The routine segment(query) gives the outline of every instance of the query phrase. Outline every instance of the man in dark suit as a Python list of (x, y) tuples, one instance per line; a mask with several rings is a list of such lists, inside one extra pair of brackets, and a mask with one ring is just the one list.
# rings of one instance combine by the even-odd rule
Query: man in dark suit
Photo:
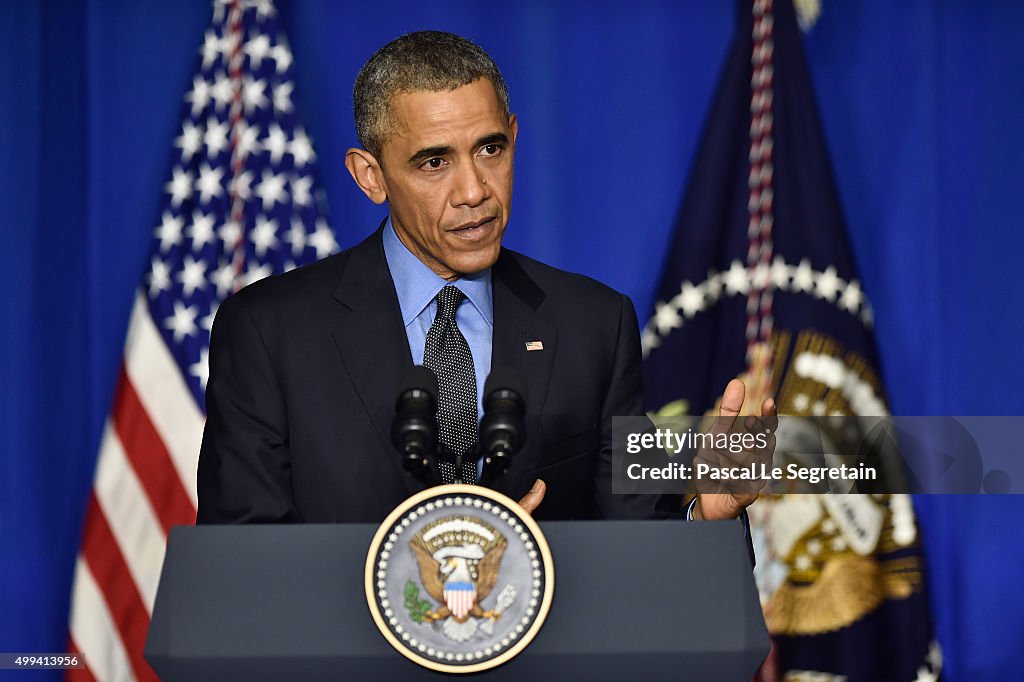
[[(207, 398), (208, 417), (199, 464), (199, 522), (377, 522), (421, 485), (404, 472), (389, 435), (397, 386), (406, 367), (423, 362), (440, 377), (439, 416), (442, 443), (460, 450), (475, 431), (484, 379), (492, 366), (515, 367), (526, 380), (527, 440), (508, 471), (494, 485), (541, 518), (653, 517), (681, 512), (679, 498), (611, 495), (611, 416), (643, 413), (638, 323), (629, 299), (590, 279), (560, 271), (500, 247), (510, 208), (517, 120), (510, 112), (504, 81), (492, 59), (475, 44), (452, 34), (423, 32), (404, 36), (380, 49), (358, 74), (354, 94), (357, 131), (363, 148), (349, 150), (345, 165), (360, 188), (376, 204), (388, 202), (389, 218), (360, 245), (316, 264), (248, 287), (221, 304), (213, 330)], [(690, 511), (695, 518), (735, 518), (755, 496), (704, 494)], [(743, 400), (743, 384), (734, 381), (723, 398), (723, 411), (736, 413)]]

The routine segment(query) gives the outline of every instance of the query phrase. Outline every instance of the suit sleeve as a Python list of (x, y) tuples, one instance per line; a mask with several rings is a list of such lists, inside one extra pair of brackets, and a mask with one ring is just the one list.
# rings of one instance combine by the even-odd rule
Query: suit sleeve
[(206, 395), (207, 417), (198, 466), (198, 524), (291, 522), (299, 520), (292, 495), (286, 406), (270, 355), (253, 315), (241, 298), (234, 296), (226, 300), (219, 309), (213, 327), (210, 348), (210, 375)]
[(621, 296), (619, 321), (609, 385), (603, 402), (601, 420), (601, 447), (595, 480), (595, 493), (602, 516), (606, 518), (633, 519), (686, 518), (681, 496), (671, 495), (612, 495), (613, 462), (612, 457), (612, 417), (617, 416), (642, 416), (644, 403), (641, 366), (641, 350), (638, 321), (633, 304), (626, 296)]

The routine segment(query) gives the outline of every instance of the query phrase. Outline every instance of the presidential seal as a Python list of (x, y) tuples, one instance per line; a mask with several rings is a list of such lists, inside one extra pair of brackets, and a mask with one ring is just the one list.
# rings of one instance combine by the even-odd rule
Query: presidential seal
[(402, 654), (423, 667), (443, 672), (470, 673), (495, 667), (513, 658), (529, 644), (545, 620), (553, 596), (554, 574), (549, 547), (536, 522), (511, 499), (489, 488), (459, 484), (434, 487), (414, 495), (395, 509), (377, 530), (366, 560), (365, 587), (370, 613), (385, 638)]

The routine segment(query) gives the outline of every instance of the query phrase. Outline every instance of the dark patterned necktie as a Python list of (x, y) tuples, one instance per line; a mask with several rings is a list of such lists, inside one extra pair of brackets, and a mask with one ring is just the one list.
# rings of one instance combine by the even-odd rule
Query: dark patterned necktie
[[(470, 349), (456, 322), (456, 311), (466, 296), (455, 286), (447, 285), (437, 294), (437, 313), (426, 337), (423, 364), (437, 375), (439, 386), (437, 417), (441, 443), (445, 445), (452, 455), (466, 454), (478, 439), (478, 406), (477, 387), (473, 359)], [(439, 467), (443, 483), (453, 483), (455, 476), (454, 460), (440, 456)], [(471, 457), (463, 462), (462, 477), (466, 483), (476, 483), (476, 460)]]

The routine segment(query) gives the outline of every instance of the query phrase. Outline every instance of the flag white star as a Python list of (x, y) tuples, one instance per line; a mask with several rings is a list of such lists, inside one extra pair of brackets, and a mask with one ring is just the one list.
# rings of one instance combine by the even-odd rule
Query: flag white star
[(260, 144), (258, 139), (261, 131), (258, 124), (249, 125), (244, 118), (238, 121), (235, 127), (235, 145), (236, 153), (243, 159), (251, 153), (260, 149)]
[(272, 274), (274, 269), (268, 264), (258, 266), (254, 263), (250, 263), (249, 269), (244, 274), (242, 278), (244, 286), (247, 286)]
[(713, 270), (709, 270), (708, 277), (705, 283), (705, 289), (709, 304), (716, 302), (720, 296), (722, 288), (722, 275)]
[(212, 274), (211, 279), (217, 290), (218, 296), (223, 297), (232, 292), (234, 288), (235, 280), (235, 269), (232, 263), (222, 259), (219, 266)]
[(220, 197), (223, 193), (223, 188), (221, 182), (224, 172), (224, 168), (218, 166), (211, 168), (208, 164), (204, 163), (200, 169), (200, 176), (195, 186), (199, 190), (202, 203), (208, 202), (214, 197)]
[(242, 228), (236, 221), (230, 220), (218, 229), (218, 236), (224, 243), (225, 250), (232, 251), (236, 248), (241, 237)]
[(214, 5), (213, 20), (213, 24), (219, 24), (223, 19), (226, 13), (230, 0), (214, 0), (213, 5)]
[(174, 145), (181, 149), (183, 158), (188, 163), (202, 145), (203, 135), (202, 130), (196, 126), (189, 120), (185, 120), (182, 129), (182, 134), (174, 140)]
[(205, 34), (203, 46), (201, 47), (202, 61), (202, 68), (205, 70), (210, 68), (217, 60), (223, 52), (222, 41), (212, 29), (208, 29)]
[(270, 169), (264, 168), (260, 184), (254, 189), (254, 193), (262, 200), (263, 210), (268, 211), (272, 209), (276, 203), (283, 203), (288, 196), (285, 186), (287, 179), (283, 174), (274, 174)]
[(278, 44), (271, 50), (277, 72), (279, 74), (285, 71), (291, 65), (292, 56), (290, 51), (286, 44)]
[(834, 301), (838, 289), (844, 285), (844, 281), (837, 277), (834, 266), (828, 266), (824, 272), (818, 274), (816, 282), (815, 296), (826, 299), (830, 302)]
[(155, 229), (155, 235), (160, 241), (160, 248), (161, 252), (167, 252), (171, 247), (179, 245), (182, 239), (183, 218), (174, 216), (166, 210), (162, 215), (161, 224)]
[(173, 169), (172, 173), (173, 177), (165, 186), (165, 190), (171, 195), (171, 204), (173, 208), (178, 208), (182, 202), (186, 200), (192, 196), (192, 183), (193, 179), (191, 173), (185, 171), (182, 167), (178, 166)]
[(212, 328), (219, 305), (219, 303), (214, 303), (211, 307), (209, 314), (200, 320), (200, 327), (209, 334), (212, 332)]
[(270, 53), (271, 47), (269, 37), (264, 34), (259, 34), (258, 36), (250, 40), (245, 44), (244, 51), (250, 60), (250, 69), (255, 70), (260, 68), (263, 59)]
[(188, 297), (198, 289), (204, 288), (206, 284), (206, 279), (205, 275), (207, 266), (202, 259), (197, 261), (190, 255), (186, 255), (184, 259), (183, 266), (177, 277), (178, 281), (182, 283), (183, 287), (184, 296)]
[(252, 171), (246, 170), (236, 176), (231, 180), (230, 187), (231, 193), (244, 201), (248, 199), (251, 195), (251, 184), (253, 180)]
[(645, 328), (642, 333), (641, 337), (642, 347), (643, 347), (645, 356), (650, 349), (657, 348), (660, 344), (660, 339), (655, 331), (649, 328)]
[(297, 217), (293, 217), (290, 228), (284, 239), (291, 245), (293, 256), (298, 257), (306, 247), (306, 229), (304, 224), (301, 219)]
[(295, 132), (295, 137), (289, 146), (289, 150), (292, 154), (296, 167), (301, 167), (316, 159), (316, 157), (310, 140), (303, 128), (298, 127)]
[(672, 330), (681, 326), (683, 322), (675, 305), (668, 303), (657, 303), (655, 313), (655, 323), (660, 334), (666, 334)]
[(247, 114), (251, 114), (254, 111), (266, 107), (269, 103), (265, 95), (266, 81), (262, 79), (256, 80), (246, 76), (243, 81), (242, 94), (242, 100)]
[(198, 209), (193, 212), (192, 219), (192, 224), (185, 230), (192, 243), (192, 252), (201, 251), (205, 245), (209, 244), (214, 238), (214, 227), (215, 217), (212, 215), (208, 216)]
[(276, 236), (277, 224), (276, 220), (268, 220), (264, 214), (256, 217), (256, 223), (255, 227), (249, 234), (250, 239), (254, 245), (255, 251), (258, 257), (263, 257), (268, 249), (272, 249), (277, 246), (278, 240)]
[(150, 272), (148, 274), (149, 296), (154, 299), (160, 292), (168, 290), (171, 286), (170, 273), (169, 267), (163, 261), (156, 257), (152, 257)]
[(786, 264), (784, 260), (781, 256), (776, 256), (771, 267), (771, 279), (774, 287), (785, 291), (788, 286), (790, 277), (790, 268)]
[(750, 284), (747, 270), (738, 260), (734, 260), (731, 264), (729, 270), (723, 274), (724, 284), (728, 293), (732, 295), (739, 294), (746, 294)]
[(941, 647), (938, 641), (933, 640), (929, 646), (929, 651), (927, 655), (927, 659), (932, 669), (939, 672), (942, 668), (943, 662)]
[(197, 117), (205, 110), (211, 99), (211, 88), (209, 83), (200, 75), (196, 75), (193, 80), (193, 87), (185, 96), (185, 100), (190, 103), (192, 116)]
[(313, 234), (308, 238), (308, 242), (316, 251), (318, 260), (333, 253), (337, 250), (338, 246), (333, 234), (326, 222), (322, 220), (318, 220), (316, 224), (316, 228)]
[(271, 162), (276, 165), (288, 149), (288, 142), (287, 135), (276, 122), (269, 125), (267, 134), (263, 141), (263, 146), (270, 154)]
[(220, 152), (229, 147), (230, 143), (228, 136), (229, 130), (229, 125), (227, 121), (219, 122), (214, 117), (210, 117), (207, 123), (207, 129), (204, 137), (204, 141), (207, 147), (207, 152), (210, 157), (216, 157)]
[(303, 177), (293, 177), (291, 184), (291, 195), (294, 203), (303, 206), (310, 206), (312, 202), (312, 198), (310, 193), (312, 186), (313, 179), (309, 176)]
[(167, 318), (164, 323), (165, 327), (173, 332), (174, 342), (179, 343), (186, 337), (195, 334), (197, 331), (195, 320), (197, 312), (194, 306), (185, 306), (182, 301), (174, 301), (174, 314)]
[(761, 290), (766, 289), (771, 279), (771, 273), (770, 266), (765, 263), (761, 263), (759, 262), (753, 270), (752, 282), (755, 288)]
[(814, 286), (814, 273), (810, 265), (809, 260), (803, 259), (793, 271), (792, 280), (792, 288), (795, 293), (802, 292), (811, 292)]
[(289, 81), (284, 81), (273, 88), (273, 98), (274, 108), (278, 111), (286, 114), (291, 112), (293, 108), (291, 97), (293, 89), (293, 84)]
[(208, 346), (205, 346), (201, 349), (199, 361), (197, 363), (190, 365), (189, 373), (198, 379), (203, 390), (206, 390), (209, 377), (209, 353)]
[(254, 6), (257, 10), (258, 16), (262, 19), (276, 15), (276, 11), (273, 0), (250, 0), (250, 6)]
[(856, 312), (863, 298), (858, 280), (851, 280), (845, 288), (840, 298), (840, 306), (852, 313)]
[(681, 290), (679, 296), (679, 305), (686, 317), (692, 317), (704, 308), (704, 295), (701, 290), (687, 281), (682, 284)]
[(229, 107), (234, 96), (234, 89), (230, 80), (222, 70), (217, 75), (213, 86), (210, 91), (212, 97), (215, 101), (218, 110)]

